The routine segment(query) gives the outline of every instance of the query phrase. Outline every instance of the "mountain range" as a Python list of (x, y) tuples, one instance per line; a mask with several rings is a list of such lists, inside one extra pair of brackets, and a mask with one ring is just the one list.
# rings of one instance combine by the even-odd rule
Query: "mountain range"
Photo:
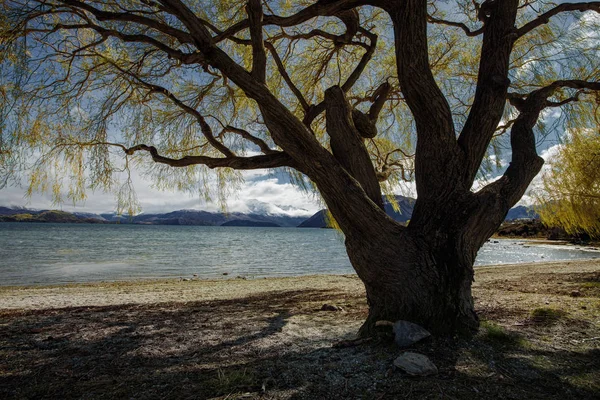
[[(0, 207), (0, 222), (33, 222), (74, 223), (111, 223), (157, 225), (186, 225), (209, 226), (251, 226), (274, 227), (301, 227), (324, 228), (328, 226), (326, 210), (322, 210), (307, 218), (307, 211), (286, 206), (272, 205), (255, 201), (250, 213), (232, 212), (234, 213), (212, 212), (197, 210), (182, 210), (165, 213), (140, 214), (135, 216), (125, 216), (112, 213), (97, 214), (82, 212), (76, 212), (72, 213), (54, 210), (37, 210), (15, 207)], [(392, 205), (387, 199), (384, 201), (386, 213), (399, 222), (404, 223), (410, 220), (416, 199), (402, 196), (396, 196), (396, 201), (399, 207), (397, 212)], [(522, 219), (536, 219), (540, 217), (529, 207), (519, 206), (510, 210), (507, 216), (506, 221)]]
[[(15, 207), (0, 207), (0, 222), (28, 222), (81, 223), (111, 223), (157, 225), (186, 225), (209, 226), (254, 226), (277, 227), (295, 227), (307, 219), (307, 211), (290, 210), (290, 216), (283, 212), (276, 214), (269, 213), (270, 207), (261, 208), (255, 207), (254, 212), (246, 213), (233, 212), (233, 213), (212, 212), (197, 210), (182, 210), (165, 213), (144, 213), (134, 216), (120, 215), (113, 213), (96, 214), (83, 212), (68, 212), (53, 210), (37, 210)], [(293, 214), (305, 214), (300, 216)]]

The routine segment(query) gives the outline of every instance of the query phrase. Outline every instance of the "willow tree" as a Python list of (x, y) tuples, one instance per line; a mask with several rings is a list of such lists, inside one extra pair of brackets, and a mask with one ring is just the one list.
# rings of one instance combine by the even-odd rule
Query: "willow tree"
[[(471, 332), (479, 326), (472, 299), (473, 263), (478, 250), (503, 220), (509, 209), (519, 200), (544, 161), (536, 154), (536, 133), (545, 131), (538, 121), (547, 107), (568, 109), (563, 119), (584, 124), (593, 112), (593, 91), (598, 89), (598, 41), (591, 40), (600, 2), (555, 5), (545, 1), (500, 0), (443, 2), (418, 0), (341, 0), (299, 1), (225, 0), (3, 0), (1, 13), (3, 124), (1, 148), (4, 178), (22, 169), (31, 155), (37, 159), (30, 173), (31, 188), (64, 193), (61, 184), (70, 176), (69, 198), (82, 199), (86, 188), (112, 188), (116, 171), (134, 165), (150, 168), (160, 185), (181, 187), (202, 180), (208, 192), (230, 179), (237, 180), (236, 170), (280, 168), (317, 189), (344, 235), (349, 259), (366, 288), (370, 312), (360, 334), (369, 335), (376, 321), (403, 319), (419, 323), (436, 333)], [(418, 197), (410, 224), (404, 228), (383, 212), (382, 195), (393, 191), (403, 180), (415, 180)], [(482, 170), (503, 146), (509, 140), (511, 161), (501, 177), (476, 191), (472, 189)], [(217, 181), (206, 172), (215, 169)], [(114, 163), (119, 153), (126, 161)]]
[(539, 212), (542, 220), (546, 225), (561, 227), (571, 234), (588, 233), (591, 237), (600, 238), (600, 133), (593, 131), (573, 133), (566, 143), (559, 147), (558, 153), (551, 159), (549, 167), (542, 177), (543, 189), (537, 192), (537, 198), (541, 205)]

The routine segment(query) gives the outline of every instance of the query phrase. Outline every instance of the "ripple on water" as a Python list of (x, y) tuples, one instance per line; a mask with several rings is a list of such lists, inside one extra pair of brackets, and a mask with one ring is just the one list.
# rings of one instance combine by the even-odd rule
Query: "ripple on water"
[[(343, 237), (338, 231), (323, 229), (302, 229), (176, 226), (109, 225), (30, 224), (2, 223), (0, 227), (0, 284), (7, 285), (40, 283), (45, 284), (142, 278), (183, 277), (197, 275), (201, 278), (215, 278), (227, 273), (231, 276), (259, 277), (316, 274), (347, 274), (353, 272), (343, 244)], [(478, 254), (476, 265), (483, 265), (592, 258), (600, 254), (568, 246), (531, 245), (525, 241), (496, 239), (485, 244)]]

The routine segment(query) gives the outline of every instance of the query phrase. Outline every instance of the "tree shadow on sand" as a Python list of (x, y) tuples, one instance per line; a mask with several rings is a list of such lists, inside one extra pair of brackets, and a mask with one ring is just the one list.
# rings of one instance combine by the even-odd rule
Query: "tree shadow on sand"
[[(333, 348), (332, 343), (353, 337), (365, 314), (364, 299), (335, 291), (300, 290), (275, 292), (234, 300), (55, 309), (39, 311), (2, 312), (0, 329), (0, 398), (175, 398), (179, 399), (238, 398), (380, 398), (451, 398), (470, 399), (507, 398), (530, 399), (599, 398), (598, 386), (586, 384), (600, 375), (600, 351), (590, 346), (565, 350), (539, 350), (513, 332), (506, 332), (506, 340), (491, 337), (485, 327), (480, 335), (469, 341), (458, 339), (436, 339), (418, 344), (414, 350), (427, 355), (437, 364), (440, 373), (434, 377), (412, 378), (394, 369), (391, 364), (401, 351), (390, 344), (381, 342), (351, 348)], [(320, 312), (318, 304), (334, 303), (346, 308), (343, 312)]]

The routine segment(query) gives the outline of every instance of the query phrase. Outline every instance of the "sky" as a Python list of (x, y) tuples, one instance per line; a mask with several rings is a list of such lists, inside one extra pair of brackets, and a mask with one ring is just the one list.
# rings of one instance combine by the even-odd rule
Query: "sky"
[[(245, 180), (240, 190), (229, 198), (227, 204), (227, 210), (231, 212), (252, 212), (264, 207), (272, 214), (283, 214), (293, 216), (310, 216), (323, 208), (315, 195), (307, 193), (288, 182), (282, 177), (276, 176), (265, 170), (243, 172)], [(158, 213), (186, 209), (192, 209), (210, 211), (220, 211), (220, 206), (215, 203), (206, 203), (200, 195), (181, 191), (162, 191), (153, 187), (153, 183), (133, 169), (132, 176), (135, 190), (143, 212), (148, 213)], [(67, 203), (57, 205), (52, 203), (52, 194), (35, 193), (30, 199), (25, 196), (25, 186), (19, 187), (12, 186), (0, 190), (0, 206), (23, 206), (36, 209), (60, 209), (66, 211), (101, 213), (114, 212), (117, 203), (114, 194), (101, 192), (89, 192), (87, 200), (83, 203), (75, 205)]]
[[(227, 210), (233, 212), (248, 212), (257, 211), (257, 208), (264, 208), (271, 213), (295, 216), (310, 216), (324, 207), (316, 195), (307, 193), (292, 184), (283, 176), (276, 176), (264, 170), (242, 172), (245, 180), (239, 191), (228, 199)], [(25, 195), (26, 185), (20, 186), (10, 186), (0, 190), (0, 206), (16, 206), (40, 209), (61, 209), (67, 211), (102, 213), (115, 211), (117, 202), (113, 193), (88, 192), (88, 199), (84, 202), (74, 205), (69, 203), (53, 204), (51, 194), (35, 193), (28, 199)], [(210, 211), (218, 211), (221, 207), (215, 203), (206, 203), (199, 194), (176, 191), (161, 191), (154, 187), (152, 182), (143, 176), (138, 171), (132, 170), (132, 176), (135, 190), (143, 211), (147, 213), (165, 212), (183, 209), (194, 209)], [(540, 143), (539, 152), (546, 160), (557, 151), (556, 139)], [(398, 189), (395, 193), (415, 197), (414, 185), (409, 185), (408, 188)], [(531, 204), (531, 199), (527, 194), (519, 204)], [(507, 165), (511, 154), (506, 154), (501, 164)], [(532, 184), (533, 188), (538, 187), (540, 180), (539, 175)], [(489, 182), (497, 177), (497, 173), (489, 176)], [(475, 185), (481, 187), (483, 182)]]

